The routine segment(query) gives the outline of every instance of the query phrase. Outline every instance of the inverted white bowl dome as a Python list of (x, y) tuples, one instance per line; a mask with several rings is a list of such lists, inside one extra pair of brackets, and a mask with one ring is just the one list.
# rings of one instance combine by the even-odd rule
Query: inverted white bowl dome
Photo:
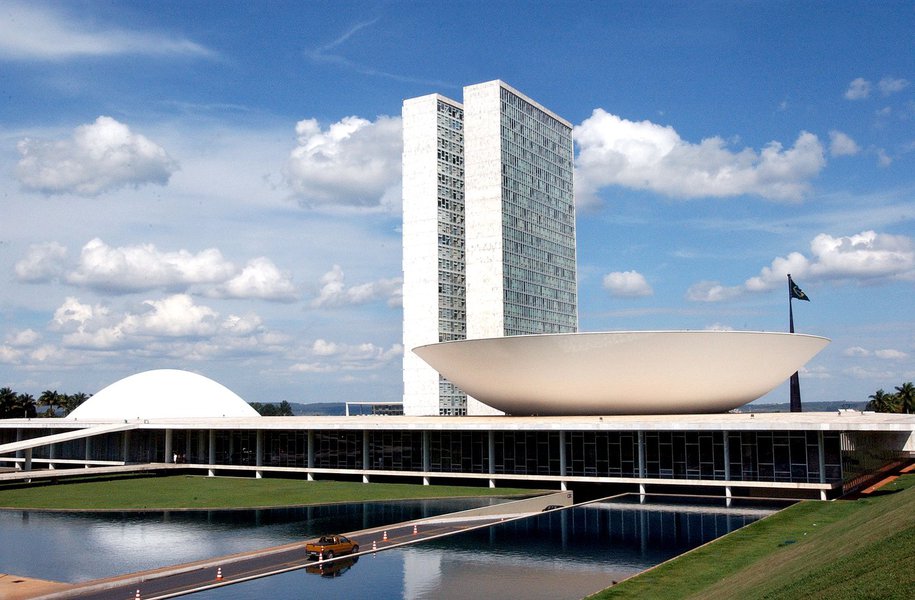
[(763, 396), (790, 377), (830, 342), (827, 338), (801, 334), (737, 331), (635, 331), (514, 336), (445, 342), (413, 348), (413, 352), (473, 398), (511, 415), (679, 414), (725, 412)]
[(81, 420), (144, 419), (235, 417), (256, 417), (260, 414), (240, 397), (224, 386), (204, 376), (182, 370), (163, 369), (148, 371), (126, 377), (104, 388), (70, 413), (67, 418)]

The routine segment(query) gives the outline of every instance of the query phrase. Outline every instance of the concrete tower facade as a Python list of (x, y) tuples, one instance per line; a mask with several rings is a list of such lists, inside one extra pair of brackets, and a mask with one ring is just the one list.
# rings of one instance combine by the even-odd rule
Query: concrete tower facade
[(577, 331), (577, 293), (574, 207), (572, 181), (572, 124), (499, 80), (464, 87), (464, 105), (435, 94), (405, 101), (403, 109), (404, 291), (404, 413), (410, 415), (499, 414), (494, 409), (465, 396), (409, 351), (419, 345), (455, 339)]

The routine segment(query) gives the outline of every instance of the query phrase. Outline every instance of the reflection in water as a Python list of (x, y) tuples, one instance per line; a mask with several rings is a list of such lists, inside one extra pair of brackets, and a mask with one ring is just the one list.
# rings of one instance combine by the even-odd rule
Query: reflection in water
[(353, 556), (327, 563), (323, 562), (316, 564), (310, 565), (306, 567), (306, 572), (312, 574), (317, 574), (322, 576), (331, 578), (341, 576), (349, 570), (354, 565), (359, 561), (359, 556)]
[(259, 510), (174, 511), (160, 512), (88, 512), (0, 511), (0, 572), (67, 582), (77, 582), (155, 568), (309, 539), (328, 532), (344, 532), (437, 515), (501, 501), (491, 498), (384, 502)]
[[(605, 502), (539, 515), (396, 550), (381, 552), (327, 566), (311, 565), (306, 569), (196, 594), (193, 598), (214, 600), (306, 597), (442, 599), (475, 597), (580, 598), (770, 513), (772, 507), (685, 506), (651, 500), (644, 504), (628, 502)], [(0, 534), (6, 543), (0, 546), (0, 572), (67, 581), (81, 580), (165, 564), (186, 560), (181, 544), (197, 552), (189, 560), (316, 537), (320, 533), (348, 531), (459, 510), (470, 505), (466, 500), (368, 504), (261, 511), (217, 511), (206, 513), (76, 515), (33, 512), (26, 518), (18, 512), (0, 512)], [(72, 563), (88, 562), (83, 569)]]

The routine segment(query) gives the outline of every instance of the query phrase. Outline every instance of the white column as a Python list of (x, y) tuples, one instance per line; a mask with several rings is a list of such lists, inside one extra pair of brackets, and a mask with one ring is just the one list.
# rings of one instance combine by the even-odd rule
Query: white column
[[(363, 459), (363, 470), (368, 471), (371, 466), (369, 448), (370, 450), (370, 434), (367, 429), (363, 431), (362, 449)], [(370, 481), (368, 473), (366, 471), (363, 475), (362, 479), (363, 483), (369, 483)]]
[(216, 449), (215, 430), (208, 430), (208, 464), (211, 465), (210, 469), (208, 469), (208, 476), (215, 476), (215, 469), (212, 467), (216, 462)]
[(168, 428), (165, 431), (165, 446), (164, 450), (165, 458), (165, 463), (172, 463), (176, 462), (173, 455), (174, 454), (173, 447), (173, 430)]
[[(488, 436), (488, 450), (489, 474), (491, 475), (495, 474), (495, 447), (494, 432), (489, 429)], [(495, 480), (492, 476), (489, 480), (489, 488), (496, 488)]]
[[(263, 467), (263, 451), (264, 433), (262, 429), (258, 429), (256, 433), (256, 460), (255, 458), (256, 467)], [(262, 472), (259, 468), (256, 472), (256, 478), (262, 478)]]
[[(314, 430), (308, 430), (307, 435), (307, 466), (309, 470), (314, 468)], [(313, 481), (314, 479), (313, 474), (309, 471), (307, 474), (307, 481)]]
[(823, 431), (817, 431), (818, 439), (818, 454), (819, 476), (819, 483), (826, 483), (825, 472), (825, 460), (824, 437)]
[[(566, 457), (566, 431), (559, 431), (559, 450), (560, 472), (560, 476), (564, 478), (567, 476)], [(567, 482), (563, 479), (560, 483), (560, 488), (563, 492), (567, 490)]]
[(422, 466), (424, 474), (423, 479), (423, 485), (430, 485), (430, 478), (428, 474), (431, 468), (430, 445), (430, 431), (423, 431), (422, 438), (422, 456), (423, 466)]
[(57, 456), (57, 444), (50, 444), (49, 449), (49, 457), (50, 461), (48, 465), (49, 470), (55, 470), (56, 467), (53, 461)]
[(637, 438), (638, 450), (638, 461), (639, 477), (644, 479), (646, 464), (644, 431), (639, 430)]
[(92, 438), (88, 436), (85, 440), (85, 449), (84, 460), (86, 461), (84, 465), (85, 468), (89, 468), (90, 466), (88, 461), (91, 460), (91, 454)]
[(131, 431), (124, 431), (122, 438), (122, 460), (125, 464), (129, 461), (130, 437)]

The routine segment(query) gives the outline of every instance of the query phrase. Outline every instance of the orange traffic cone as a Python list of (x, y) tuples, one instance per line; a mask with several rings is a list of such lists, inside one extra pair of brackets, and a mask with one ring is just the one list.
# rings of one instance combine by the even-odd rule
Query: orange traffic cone
[(223, 578), (221, 567), (218, 567), (217, 571), (216, 578), (217, 581), (221, 581)]
[(375, 540), (373, 540), (372, 545), (372, 549), (373, 551), (377, 550), (377, 541)]
[(135, 595), (135, 600), (140, 600), (141, 598), (140, 592), (138, 588)]
[(387, 531), (384, 531), (383, 536), (383, 541), (388, 541), (388, 536)]
[(413, 531), (413, 535), (417, 535), (418, 531), (417, 525), (415, 524), (414, 523)]

